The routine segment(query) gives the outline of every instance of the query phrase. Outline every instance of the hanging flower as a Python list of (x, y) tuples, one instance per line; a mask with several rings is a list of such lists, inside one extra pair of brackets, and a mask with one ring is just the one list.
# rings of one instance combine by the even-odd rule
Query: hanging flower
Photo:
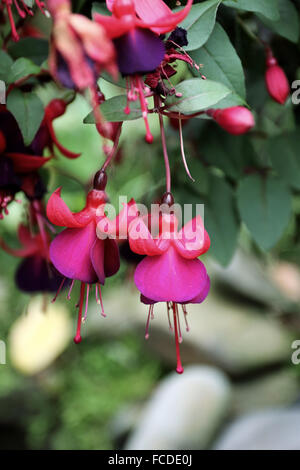
[(124, 111), (129, 114), (130, 112), (129, 102), (134, 101), (139, 98), (140, 102), (146, 129), (146, 140), (149, 144), (154, 140), (150, 130), (148, 120), (148, 107), (146, 99), (148, 90), (143, 81), (142, 75), (154, 71), (164, 59), (165, 53), (165, 45), (159, 34), (165, 33), (171, 31), (186, 17), (190, 10), (192, 4), (192, 0), (188, 0), (186, 7), (179, 12), (175, 13), (161, 0), (115, 0), (111, 1), (107, 0), (107, 6), (112, 12), (112, 16), (102, 15), (95, 13), (94, 18), (97, 23), (103, 26), (109, 38), (113, 39), (117, 54), (117, 60), (119, 69), (123, 76), (128, 77), (127, 90), (128, 103)]
[(286, 101), (289, 95), (290, 89), (288, 80), (284, 71), (278, 64), (277, 60), (274, 56), (271, 49), (268, 46), (266, 49), (266, 68), (265, 79), (266, 85), (268, 92), (273, 99), (278, 103), (283, 105)]
[(21, 224), (18, 229), (18, 238), (22, 247), (18, 249), (12, 249), (0, 238), (0, 245), (2, 249), (12, 256), (24, 258), (17, 269), (15, 277), (16, 283), (19, 289), (25, 292), (55, 292), (61, 283), (62, 278), (50, 262), (49, 257), (49, 251), (50, 237), (46, 234), (46, 245), (44, 236), (40, 233), (32, 234), (27, 227)]
[(150, 305), (146, 330), (146, 338), (148, 338), (149, 322), (153, 312), (153, 307), (156, 302), (166, 302), (168, 314), (172, 310), (177, 359), (177, 372), (182, 374), (183, 370), (180, 357), (179, 344), (181, 340), (181, 331), (179, 319), (179, 306), (181, 306), (186, 320), (186, 303), (201, 303), (208, 294), (210, 283), (204, 264), (197, 258), (208, 250), (210, 245), (210, 240), (200, 216), (194, 218), (178, 232), (178, 221), (175, 215), (171, 214), (162, 214), (160, 222), (160, 228), (158, 237), (154, 238), (141, 217), (134, 219), (129, 228), (129, 240), (131, 251), (146, 256), (137, 266), (134, 277), (135, 283), (141, 294), (141, 302)]
[(106, 70), (114, 76), (117, 72), (116, 66), (114, 60), (114, 49), (113, 45), (106, 35), (104, 28), (81, 15), (77, 14), (72, 14), (70, 0), (49, 0), (47, 4), (50, 12), (53, 18), (53, 23), (52, 36), (50, 48), (49, 65), (52, 75), (64, 86), (68, 88), (82, 90), (88, 88), (94, 88), (98, 77), (102, 70)]
[[(106, 277), (114, 275), (119, 269), (120, 263), (118, 246), (115, 239), (110, 238), (115, 227), (114, 235), (118, 237), (120, 232), (125, 230), (132, 218), (129, 213), (135, 204), (133, 200), (127, 204), (113, 222), (105, 216), (105, 205), (108, 199), (105, 191), (106, 175), (99, 171), (94, 180), (94, 189), (88, 193), (85, 208), (76, 214), (71, 212), (60, 196), (61, 188), (57, 189), (49, 199), (47, 207), (47, 216), (54, 225), (68, 227), (55, 237), (50, 246), (50, 258), (54, 266), (64, 277), (72, 280), (69, 297), (75, 280), (81, 281), (77, 330), (74, 340), (78, 344), (81, 340), (81, 328), (84, 297), (86, 298), (85, 314), (83, 320), (86, 320), (90, 286), (95, 283), (97, 301), (101, 303), (102, 315), (105, 316), (102, 302), (101, 289), (100, 285), (104, 285)], [(105, 236), (100, 238), (101, 234)]]

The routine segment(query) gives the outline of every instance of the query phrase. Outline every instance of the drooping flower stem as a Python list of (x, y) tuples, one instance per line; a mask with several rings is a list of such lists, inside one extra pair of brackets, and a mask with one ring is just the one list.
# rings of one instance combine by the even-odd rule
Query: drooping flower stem
[(122, 127), (122, 123), (120, 123), (115, 137), (113, 146), (110, 152), (101, 168), (101, 171), (105, 171), (108, 166), (111, 162), (117, 153), (118, 149), (119, 143)]
[[(171, 192), (171, 174), (169, 160), (167, 149), (165, 133), (163, 121), (163, 117), (160, 112), (159, 115), (159, 120), (160, 126), (161, 136), (163, 151), (165, 165), (166, 177), (166, 192)], [(155, 106), (159, 109), (161, 105), (160, 98), (156, 98), (158, 99), (155, 99)]]
[[(194, 178), (191, 176), (187, 163), (185, 155), (184, 144), (183, 140), (182, 123), (181, 116), (180, 118), (179, 116), (178, 122), (179, 126), (179, 130), (180, 142), (181, 152), (182, 158), (186, 172), (191, 180), (194, 182), (195, 182)], [(180, 116), (180, 114), (178, 115)]]
[(179, 337), (178, 333), (177, 314), (177, 307), (176, 303), (172, 302), (173, 316), (174, 327), (175, 339), (176, 350), (177, 364), (176, 371), (178, 374), (182, 374), (184, 371), (183, 367), (182, 366), (180, 355)]
[(84, 300), (85, 292), (85, 283), (83, 282), (81, 282), (80, 294), (79, 305), (78, 318), (77, 323), (77, 327), (76, 334), (74, 338), (74, 342), (77, 344), (81, 342), (82, 338), (81, 339), (81, 334), (82, 314)]

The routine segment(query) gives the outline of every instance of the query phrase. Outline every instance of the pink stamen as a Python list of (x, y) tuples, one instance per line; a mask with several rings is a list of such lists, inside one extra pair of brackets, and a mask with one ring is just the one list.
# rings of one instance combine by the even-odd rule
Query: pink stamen
[(169, 302), (167, 302), (167, 311), (168, 319), (169, 327), (170, 331), (173, 331), (173, 328), (171, 323), (170, 314), (170, 307), (171, 309)]
[(51, 302), (54, 303), (56, 300), (58, 296), (61, 291), (63, 286), (66, 279), (67, 278), (63, 278), (63, 279), (54, 297)]
[[(163, 121), (163, 117), (161, 113), (159, 113), (159, 119), (161, 134), (162, 145), (164, 158), (166, 175), (166, 192), (171, 192), (171, 173), (168, 154), (167, 149), (166, 140)], [(161, 106), (161, 103), (160, 98), (155, 98), (155, 105), (159, 110)]]
[(82, 339), (81, 337), (81, 333), (82, 315), (82, 311), (84, 299), (85, 291), (85, 283), (81, 282), (80, 296), (79, 303), (79, 310), (78, 314), (77, 327), (76, 334), (74, 338), (74, 340), (75, 344), (76, 344), (80, 343)]
[(88, 283), (87, 285), (86, 302), (85, 308), (85, 312), (84, 316), (82, 320), (82, 321), (84, 324), (87, 318), (88, 305), (89, 299), (89, 294), (90, 286)]
[(145, 339), (148, 340), (149, 336), (149, 331), (150, 317), (152, 317), (153, 313), (153, 304), (149, 306), (149, 308), (147, 320), (145, 334)]
[[(104, 308), (102, 298), (101, 288), (99, 282), (96, 286), (96, 290), (98, 285), (98, 288), (99, 294), (101, 309), (101, 315), (105, 318), (107, 316), (104, 312)], [(97, 297), (97, 293), (96, 291), (96, 295)], [(97, 303), (99, 304), (98, 300)]]
[(179, 124), (179, 130), (180, 142), (181, 154), (185, 169), (188, 176), (194, 183), (195, 181), (193, 177), (192, 177), (188, 167), (185, 154), (183, 138), (182, 123), (181, 119), (179, 118), (178, 122)]
[[(19, 5), (18, 6), (18, 2), (17, 0), (13, 0), (14, 4), (16, 8), (17, 12), (22, 19), (24, 19), (26, 17), (26, 13), (22, 10), (21, 9)], [(25, 7), (24, 9), (26, 10)]]
[(146, 134), (145, 139), (147, 143), (152, 143), (153, 141), (153, 137), (151, 133), (149, 124), (148, 119), (148, 107), (147, 102), (145, 98), (144, 93), (142, 82), (140, 77), (136, 77), (136, 84), (139, 94), (140, 101), (142, 113), (142, 116), (144, 120), (146, 130)]
[(176, 303), (176, 312), (177, 320), (179, 335), (179, 342), (181, 345), (182, 341), (182, 337), (181, 328), (179, 314), (178, 310), (178, 306)]
[(175, 335), (176, 354), (177, 360), (177, 364), (176, 371), (178, 374), (182, 374), (184, 371), (184, 370), (182, 366), (180, 355), (180, 351), (178, 333), (177, 319), (176, 310), (176, 304), (174, 303), (172, 304), (173, 312), (173, 316)]
[(19, 40), (19, 36), (16, 29), (12, 12), (11, 8), (12, 0), (6, 0), (6, 6), (10, 24), (11, 25), (12, 37), (14, 41), (18, 41)]
[(67, 299), (70, 300), (71, 300), (71, 294), (75, 281), (76, 280), (72, 280), (71, 285), (68, 292)]
[(185, 323), (186, 327), (186, 331), (189, 332), (190, 330), (189, 324), (187, 318), (187, 313), (186, 306), (184, 305), (182, 305), (182, 308), (184, 316)]

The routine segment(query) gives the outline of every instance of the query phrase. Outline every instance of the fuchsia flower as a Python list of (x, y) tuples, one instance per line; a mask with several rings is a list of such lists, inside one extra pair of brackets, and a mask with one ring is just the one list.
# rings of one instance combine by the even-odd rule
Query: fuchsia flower
[(212, 110), (208, 110), (207, 113), (210, 116), (219, 124), (219, 126), (229, 133), (233, 135), (240, 135), (246, 133), (254, 127), (255, 123), (253, 115), (247, 108), (240, 106), (237, 106), (228, 108)]
[(134, 277), (135, 283), (141, 294), (141, 302), (150, 305), (146, 330), (146, 339), (148, 335), (149, 321), (153, 313), (153, 305), (157, 302), (166, 302), (168, 313), (172, 309), (173, 315), (177, 361), (177, 372), (182, 374), (183, 370), (181, 363), (179, 348), (179, 343), (181, 339), (181, 333), (179, 319), (178, 305), (181, 305), (186, 320), (186, 303), (201, 303), (209, 293), (210, 282), (204, 264), (197, 258), (208, 250), (210, 245), (210, 240), (199, 215), (189, 222), (178, 232), (178, 221), (175, 214), (162, 214), (158, 238), (153, 238), (147, 226), (141, 217), (134, 219), (129, 228), (129, 241), (132, 252), (147, 256), (137, 266)]
[(107, 36), (104, 28), (81, 15), (77, 14), (72, 14), (70, 0), (48, 0), (47, 4), (53, 19), (52, 39), (50, 48), (49, 65), (52, 75), (64, 86), (68, 88), (82, 90), (86, 88), (90, 89), (94, 88), (99, 75), (102, 70), (106, 70), (114, 76), (118, 72), (114, 61), (115, 57), (114, 46)]
[(107, 6), (112, 12), (112, 16), (106, 16), (95, 13), (94, 18), (97, 23), (103, 26), (109, 38), (113, 39), (117, 54), (117, 60), (119, 69), (123, 76), (129, 77), (127, 88), (127, 93), (128, 103), (124, 111), (129, 114), (130, 112), (129, 102), (134, 101), (139, 97), (146, 128), (146, 141), (150, 143), (154, 140), (150, 130), (148, 120), (148, 107), (145, 95), (147, 91), (141, 75), (154, 71), (164, 59), (165, 53), (165, 47), (163, 42), (159, 35), (173, 30), (188, 14), (192, 4), (192, 0), (188, 0), (186, 7), (177, 13), (173, 13), (171, 9), (161, 0), (107, 0)]
[(266, 47), (266, 68), (265, 79), (266, 85), (268, 92), (273, 99), (278, 103), (283, 105), (286, 101), (289, 95), (290, 89), (288, 80), (283, 69), (279, 66), (277, 61), (269, 47)]
[[(25, 0), (1, 0), (2, 6), (6, 8), (7, 13), (9, 21), (11, 26), (12, 38), (15, 42), (19, 40), (19, 35), (17, 31), (15, 23), (12, 8), (13, 4), (17, 12), (21, 19), (25, 19), (27, 15), (32, 17), (34, 14), (32, 10), (27, 6)], [(39, 0), (35, 0), (35, 3), (41, 12), (45, 15), (45, 3)]]
[[(98, 172), (95, 177), (93, 190), (88, 193), (85, 208), (77, 213), (72, 213), (60, 196), (60, 188), (53, 193), (48, 202), (47, 209), (47, 216), (52, 223), (59, 226), (67, 227), (52, 242), (50, 248), (50, 259), (58, 271), (66, 278), (73, 279), (68, 297), (69, 298), (75, 280), (79, 280), (81, 284), (77, 330), (74, 340), (78, 344), (81, 340), (81, 332), (82, 312), (86, 286), (87, 286), (85, 315), (83, 321), (87, 315), (89, 290), (91, 284), (96, 284), (96, 297), (99, 304), (98, 295), (99, 291), (103, 317), (105, 316), (102, 301), (100, 284), (104, 285), (106, 277), (114, 275), (119, 269), (120, 263), (118, 246), (115, 239), (111, 239), (108, 235), (112, 234), (114, 228), (114, 234), (117, 238), (121, 232), (127, 231), (127, 227), (132, 217), (129, 213), (136, 215), (132, 208), (135, 204), (133, 200), (128, 203), (113, 222), (105, 216), (105, 205), (108, 199), (104, 190), (106, 183), (106, 174), (103, 178), (103, 172)], [(100, 234), (104, 235), (103, 239), (99, 239)]]

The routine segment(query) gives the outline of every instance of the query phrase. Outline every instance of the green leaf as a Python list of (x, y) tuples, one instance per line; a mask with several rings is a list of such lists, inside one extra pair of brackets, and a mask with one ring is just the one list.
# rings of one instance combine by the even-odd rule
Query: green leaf
[(39, 98), (33, 93), (22, 93), (19, 89), (15, 89), (8, 95), (7, 102), (7, 108), (14, 116), (18, 124), (24, 139), (25, 145), (29, 145), (35, 136), (39, 128), (44, 116), (44, 110), (43, 105)]
[(249, 11), (262, 14), (266, 17), (274, 21), (279, 20), (279, 12), (277, 2), (277, 0), (237, 0), (233, 1), (227, 0), (222, 3), (226, 6), (246, 11)]
[(47, 40), (36, 38), (26, 37), (28, 38), (21, 39), (16, 43), (12, 43), (8, 50), (11, 56), (15, 59), (22, 57), (26, 57), (39, 66), (47, 59), (49, 50), (49, 43)]
[(273, 167), (281, 178), (290, 186), (296, 190), (300, 190), (300, 164), (299, 141), (299, 131), (293, 133), (269, 139), (267, 143), (267, 148)]
[(6, 82), (7, 84), (7, 78), (9, 74), (9, 72), (13, 63), (13, 62), (12, 58), (5, 52), (6, 51), (0, 50), (0, 80), (2, 80)]
[[(102, 114), (106, 121), (111, 122), (128, 121), (137, 119), (142, 117), (142, 113), (139, 101), (130, 102), (130, 114), (124, 114), (124, 108), (126, 107), (127, 99), (126, 95), (119, 95), (105, 101), (100, 107), (100, 110)], [(84, 124), (91, 124), (95, 123), (93, 112), (90, 112), (84, 119)]]
[[(203, 64), (202, 73), (208, 78), (222, 83), (242, 97), (245, 98), (246, 93), (245, 88), (245, 77), (240, 59), (231, 43), (229, 38), (223, 28), (217, 23), (214, 28), (213, 32), (204, 46), (196, 51), (191, 52), (191, 56), (197, 64)], [(194, 74), (199, 73), (193, 70)]]
[(205, 134), (205, 142), (200, 146), (203, 153), (205, 162), (210, 165), (222, 170), (226, 176), (236, 180), (242, 177), (245, 168), (251, 166), (255, 166), (255, 153), (250, 139), (246, 136), (233, 137), (217, 127), (215, 125), (212, 130)]
[(176, 86), (176, 92), (182, 94), (182, 97), (178, 98), (174, 95), (167, 98), (166, 102), (166, 106), (173, 111), (180, 112), (184, 114), (190, 114), (210, 108), (231, 93), (229, 89), (223, 84), (209, 80), (204, 80), (200, 78), (193, 78), (184, 81)]
[(249, 175), (240, 182), (237, 192), (237, 198), (239, 211), (242, 219), (251, 233), (255, 241), (262, 249), (267, 250), (273, 247), (279, 240), (283, 234), (284, 230), (288, 224), (291, 214), (291, 194), (283, 181), (276, 177), (272, 177), (264, 178), (259, 175)]
[(211, 238), (211, 244), (210, 253), (216, 258), (218, 262), (225, 266), (229, 263), (235, 251), (239, 229), (239, 224), (236, 211), (233, 191), (223, 178), (211, 175), (209, 182), (209, 186), (210, 190), (207, 203), (205, 205), (204, 220), (205, 226)]
[(259, 15), (259, 17), (263, 23), (276, 33), (289, 40), (292, 42), (297, 43), (299, 38), (299, 16), (296, 8), (290, 0), (278, 0), (278, 4), (280, 16), (280, 19), (276, 21), (272, 21), (263, 15)]
[(189, 51), (197, 49), (203, 45), (207, 40), (212, 32), (215, 24), (217, 10), (222, 0), (207, 0), (197, 4), (193, 5), (189, 14), (181, 24), (180, 22), (180, 27), (186, 29), (188, 33), (188, 40), (189, 44), (185, 49)]
[(40, 67), (36, 65), (30, 60), (26, 58), (20, 58), (15, 61), (11, 67), (10, 72), (8, 76), (8, 83), (14, 83), (21, 79), (31, 75), (37, 75), (40, 71)]

